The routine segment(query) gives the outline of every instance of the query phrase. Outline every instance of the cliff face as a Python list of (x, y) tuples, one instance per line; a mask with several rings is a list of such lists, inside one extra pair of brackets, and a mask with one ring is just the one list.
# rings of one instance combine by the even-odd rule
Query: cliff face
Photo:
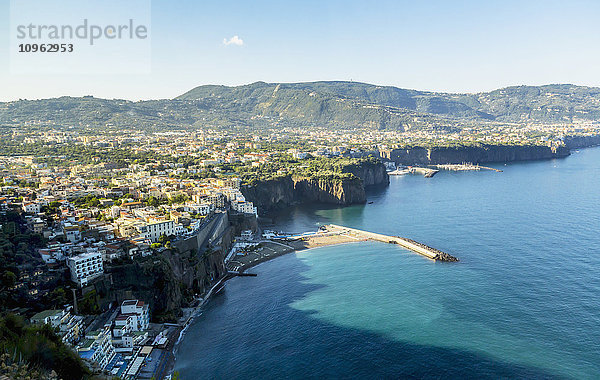
[(295, 184), (290, 176), (286, 176), (266, 181), (262, 181), (254, 186), (244, 186), (241, 190), (246, 199), (253, 202), (256, 207), (261, 211), (284, 208), (296, 202)]
[(344, 205), (358, 203), (364, 203), (366, 200), (365, 189), (363, 183), (359, 178), (349, 179), (327, 179), (305, 178), (294, 178), (295, 200), (301, 202), (318, 202)]
[[(250, 228), (255, 229), (256, 219), (252, 218), (248, 221), (243, 214), (231, 219), (225, 213), (216, 213), (204, 228), (195, 235), (186, 239), (174, 241), (171, 248), (145, 257), (137, 257), (133, 260), (124, 259), (105, 266), (105, 277), (93, 285), (100, 298), (101, 305), (104, 309), (111, 302), (119, 303), (126, 299), (136, 298), (144, 301), (150, 305), (151, 314), (154, 321), (174, 321), (181, 313), (181, 308), (190, 305), (196, 295), (204, 293), (227, 273), (224, 263), (224, 254), (230, 246), (237, 230)], [(206, 246), (209, 241), (210, 247)]]
[(557, 158), (568, 156), (570, 153), (568, 147), (553, 147), (529, 145), (521, 146), (493, 146), (464, 147), (456, 147), (416, 148), (401, 150), (393, 150), (385, 152), (381, 152), (382, 157), (401, 164), (410, 165), (421, 165), (455, 163), (470, 162), (475, 163), (498, 162), (503, 162)]
[(252, 202), (259, 208), (259, 212), (264, 213), (283, 208), (296, 203), (317, 202), (344, 205), (366, 202), (365, 186), (389, 184), (389, 178), (384, 165), (380, 162), (365, 162), (359, 165), (352, 165), (344, 169), (343, 173), (355, 174), (355, 178), (338, 179), (298, 177), (288, 176), (261, 182), (255, 185), (243, 187), (242, 192), (247, 199)]
[(574, 136), (566, 138), (565, 141), (566, 146), (570, 149), (575, 149), (588, 147), (600, 145), (600, 135), (596, 135), (592, 136)]
[(372, 163), (366, 162), (360, 165), (354, 165), (347, 168), (342, 172), (351, 173), (362, 180), (364, 186), (383, 185), (389, 184), (389, 177), (387, 173), (386, 169), (384, 165), (380, 163)]
[(181, 308), (186, 306), (192, 301), (195, 294), (203, 294), (208, 288), (226, 273), (223, 262), (223, 254), (219, 251), (208, 250), (201, 255), (194, 251), (180, 252), (176, 250), (168, 250), (143, 258), (137, 258), (133, 261), (107, 267), (106, 271), (111, 283), (97, 284), (106, 288), (105, 299), (109, 301), (117, 300), (118, 302), (130, 298), (137, 298), (149, 303), (153, 321), (164, 321), (173, 320), (181, 314)]

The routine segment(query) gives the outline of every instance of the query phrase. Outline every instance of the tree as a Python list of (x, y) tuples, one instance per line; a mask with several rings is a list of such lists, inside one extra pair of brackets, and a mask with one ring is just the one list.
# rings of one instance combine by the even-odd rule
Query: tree
[(17, 277), (13, 272), (9, 271), (5, 271), (2, 276), (2, 283), (4, 287), (9, 288), (13, 287), (16, 283)]
[(81, 314), (98, 314), (100, 310), (98, 303), (96, 290), (92, 290), (84, 295), (83, 299), (79, 302)]
[(58, 287), (53, 290), (49, 295), (50, 299), (50, 301), (54, 307), (60, 307), (64, 305), (68, 302), (67, 295), (65, 289), (61, 287)]
[(164, 234), (159, 237), (159, 242), (164, 245), (168, 240), (168, 237)]
[[(12, 354), (9, 358), (2, 357), (2, 364), (0, 371), (9, 370), (13, 364), (19, 364), (29, 370), (48, 372), (55, 371), (62, 379), (80, 379), (89, 377), (90, 373), (82, 361), (71, 348), (67, 347), (49, 325), (27, 325), (22, 317), (9, 314), (0, 319), (0, 351)], [(48, 377), (37, 373), (30, 378), (44, 379)], [(9, 377), (26, 379), (26, 375), (21, 377)]]

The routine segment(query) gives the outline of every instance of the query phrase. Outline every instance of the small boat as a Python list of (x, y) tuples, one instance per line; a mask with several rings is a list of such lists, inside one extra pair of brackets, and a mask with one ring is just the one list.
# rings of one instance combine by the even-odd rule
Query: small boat
[(369, 201), (371, 202), (368, 202), (368, 204), (373, 204), (373, 201)]

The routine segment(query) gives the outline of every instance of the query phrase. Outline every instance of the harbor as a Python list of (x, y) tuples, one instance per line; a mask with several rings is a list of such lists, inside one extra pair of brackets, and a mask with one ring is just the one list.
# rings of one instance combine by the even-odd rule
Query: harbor
[(327, 233), (332, 233), (342, 235), (346, 235), (350, 237), (365, 240), (377, 241), (392, 244), (397, 244), (404, 248), (435, 261), (457, 262), (459, 259), (447, 253), (410, 239), (396, 236), (390, 236), (337, 225), (330, 224), (325, 226)]
[(434, 261), (457, 262), (459, 259), (445, 252), (408, 238), (380, 234), (333, 224), (320, 226), (319, 231), (293, 235), (282, 235), (254, 242), (251, 249), (230, 256), (227, 262), (227, 269), (231, 275), (237, 275), (244, 274), (246, 270), (261, 263), (291, 252), (326, 246), (352, 243), (362, 241), (376, 241), (391, 244), (395, 244)]
[(430, 178), (436, 175), (440, 170), (449, 171), (473, 171), (488, 170), (498, 172), (502, 172), (502, 170), (490, 167), (482, 166), (468, 162), (464, 162), (460, 164), (443, 164), (429, 165), (429, 167), (420, 167), (416, 166), (400, 167), (390, 171), (388, 171), (388, 175), (398, 176), (412, 174), (418, 174), (422, 175), (426, 178)]
[(502, 172), (502, 170), (490, 167), (482, 166), (468, 162), (464, 162), (460, 164), (446, 164), (434, 165), (434, 167), (440, 170), (453, 171), (472, 171), (489, 170), (497, 172)]
[(430, 178), (432, 177), (440, 171), (435, 169), (430, 168), (420, 167), (408, 167), (406, 168), (399, 168), (392, 171), (388, 172), (388, 175), (398, 175), (417, 174), (421, 174), (426, 178)]

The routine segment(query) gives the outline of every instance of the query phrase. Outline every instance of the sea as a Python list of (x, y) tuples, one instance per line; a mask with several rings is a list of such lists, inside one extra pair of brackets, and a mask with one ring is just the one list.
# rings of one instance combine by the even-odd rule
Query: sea
[(380, 233), (411, 238), (461, 258), (459, 263), (434, 262), (397, 246), (372, 241), (317, 248), (285, 255), (248, 270), (258, 277), (239, 277), (228, 281), (223, 291), (214, 297), (191, 324), (177, 350), (175, 368), (183, 380), (215, 378), (238, 379), (384, 378), (460, 379), (543, 378), (600, 379), (600, 148), (587, 148), (562, 159), (489, 165), (504, 171), (440, 172), (433, 178), (411, 175), (391, 177), (389, 186), (367, 190), (368, 204), (343, 207), (313, 205), (290, 208), (276, 218), (278, 229), (290, 232), (315, 231), (320, 224), (333, 223)]

